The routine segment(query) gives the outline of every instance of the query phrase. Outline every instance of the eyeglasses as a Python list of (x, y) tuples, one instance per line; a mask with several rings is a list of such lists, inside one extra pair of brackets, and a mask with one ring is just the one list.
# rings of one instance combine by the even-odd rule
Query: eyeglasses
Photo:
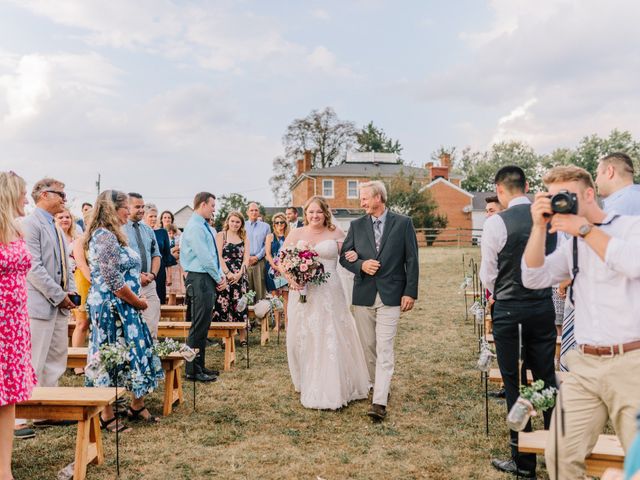
[(286, 225), (286, 222), (282, 221), (274, 221), (276, 222), (272, 222), (276, 225)]
[(63, 192), (58, 191), (54, 190), (47, 190), (44, 192), (56, 194), (57, 195), (64, 201), (66, 200), (66, 194)]

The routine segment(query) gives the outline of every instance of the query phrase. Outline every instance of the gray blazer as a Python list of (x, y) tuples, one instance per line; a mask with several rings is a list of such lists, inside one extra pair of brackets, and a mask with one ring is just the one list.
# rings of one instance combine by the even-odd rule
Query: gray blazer
[[(379, 293), (383, 304), (387, 306), (400, 306), (402, 295), (418, 299), (419, 260), (416, 234), (410, 217), (388, 211), (380, 246), (380, 251), (376, 252), (372, 220), (370, 216), (366, 215), (353, 221), (343, 245), (340, 260), (342, 266), (355, 274), (352, 304), (360, 306), (372, 306), (375, 302), (376, 294)], [(364, 273), (361, 269), (362, 263), (369, 259), (377, 259), (381, 265), (379, 270), (372, 276)], [(344, 259), (344, 252), (354, 250), (358, 255), (358, 260), (352, 263)]]
[[(29, 318), (48, 319), (54, 318), (56, 311), (69, 316), (69, 310), (61, 309), (57, 307), (64, 299), (67, 293), (61, 287), (62, 279), (61, 262), (58, 256), (56, 245), (58, 241), (46, 217), (40, 209), (36, 209), (33, 213), (24, 218), (21, 224), (24, 233), (26, 244), (32, 256), (32, 266), (27, 276), (27, 303)], [(74, 292), (76, 288), (69, 259), (69, 247), (64, 240), (64, 260), (67, 265), (67, 291)]]

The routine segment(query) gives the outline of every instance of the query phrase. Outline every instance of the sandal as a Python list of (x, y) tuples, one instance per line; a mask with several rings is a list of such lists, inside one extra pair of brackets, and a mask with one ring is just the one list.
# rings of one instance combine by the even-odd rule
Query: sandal
[[(144, 406), (138, 410), (134, 409), (130, 406), (128, 408), (127, 415), (130, 421), (143, 421), (147, 423), (158, 423), (161, 419), (158, 417), (152, 416), (146, 406)], [(146, 410), (148, 416), (141, 415)]]
[(115, 422), (117, 417), (115, 416), (110, 419), (106, 421), (99, 417), (101, 429), (114, 433), (117, 431), (119, 433), (123, 433), (131, 431), (131, 428), (123, 422)]
[(239, 347), (245, 347), (247, 346), (247, 342), (248, 341), (244, 340), (242, 341), (241, 341), (239, 345), (241, 346)]

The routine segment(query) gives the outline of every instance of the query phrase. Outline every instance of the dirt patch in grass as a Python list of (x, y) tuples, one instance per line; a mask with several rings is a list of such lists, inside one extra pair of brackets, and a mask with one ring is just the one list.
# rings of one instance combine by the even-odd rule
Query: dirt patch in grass
[[(251, 369), (246, 369), (244, 349), (238, 349), (238, 363), (232, 372), (223, 373), (217, 383), (197, 386), (197, 411), (193, 411), (191, 383), (185, 383), (186, 401), (157, 426), (135, 425), (133, 431), (121, 436), (120, 455), (121, 479), (318, 479), (502, 479), (511, 477), (496, 472), (488, 463), (493, 455), (508, 455), (505, 403), (490, 401), (490, 435), (486, 437), (484, 426), (484, 388), (475, 367), (477, 344), (471, 321), (465, 322), (463, 297), (457, 293), (462, 277), (462, 255), (479, 257), (478, 249), (430, 248), (421, 250), (421, 273), (420, 298), (414, 311), (402, 317), (396, 344), (396, 367), (386, 423), (374, 425), (366, 415), (368, 401), (359, 401), (337, 412), (307, 410), (301, 407), (289, 379), (284, 340), (260, 348), (257, 333), (252, 336)], [(56, 428), (38, 431), (37, 439), (16, 442), (14, 453), (14, 473), (17, 480), (55, 479), (56, 472), (72, 460), (74, 454), (75, 428)], [(115, 478), (115, 436), (103, 434), (106, 453), (105, 465), (88, 467), (88, 478), (102, 480)], [(222, 350), (212, 346), (207, 356), (210, 367), (221, 369)], [(149, 396), (148, 404), (153, 412), (161, 412), (161, 391)], [(82, 380), (69, 375), (64, 377), (64, 385), (81, 384)], [(538, 478), (547, 478), (541, 468)]]

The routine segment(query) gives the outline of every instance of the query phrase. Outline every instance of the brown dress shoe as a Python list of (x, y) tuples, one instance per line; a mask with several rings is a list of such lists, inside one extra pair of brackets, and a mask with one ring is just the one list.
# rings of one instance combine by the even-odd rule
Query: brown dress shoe
[(372, 420), (377, 421), (383, 421), (386, 416), (386, 407), (383, 405), (376, 404), (372, 404), (370, 409), (367, 413), (368, 416), (372, 418)]

